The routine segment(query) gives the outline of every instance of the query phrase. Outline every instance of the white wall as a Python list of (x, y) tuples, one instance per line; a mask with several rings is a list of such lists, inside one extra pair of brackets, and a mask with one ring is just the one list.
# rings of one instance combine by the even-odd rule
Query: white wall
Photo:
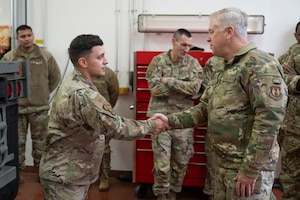
[[(107, 58), (109, 62), (108, 66), (117, 71), (121, 87), (128, 87), (128, 72), (133, 70), (134, 63), (133, 58), (133, 52), (137, 50), (168, 50), (171, 46), (171, 38), (172, 34), (167, 33), (163, 34), (150, 33), (146, 34), (138, 33), (137, 28), (137, 14), (208, 14), (224, 7), (238, 7), (245, 11), (250, 15), (264, 15), (266, 24), (264, 34), (258, 35), (249, 35), (249, 40), (254, 41), (260, 49), (275, 53), (275, 57), (278, 57), (287, 50), (289, 46), (295, 42), (293, 35), (296, 23), (300, 20), (300, 0), (288, 0), (288, 2), (280, 0), (253, 0), (249, 1), (233, 0), (190, 0), (186, 1), (178, 0), (117, 0), (113, 1), (101, 0), (90, 0), (86, 1), (78, 0), (28, 0), (28, 25), (32, 26), (35, 33), (36, 39), (43, 39), (45, 48), (52, 52), (59, 64), (63, 73), (67, 67), (67, 74), (72, 70), (71, 64), (67, 65), (68, 58), (67, 51), (68, 46), (73, 38), (79, 34), (87, 33), (98, 34), (103, 40), (105, 45)], [(132, 170), (133, 160), (133, 142), (117, 141), (112, 141), (112, 169), (117, 170)], [(132, 92), (127, 95), (121, 95), (115, 109), (119, 115), (125, 116), (131, 118), (135, 117), (133, 111), (129, 110), (129, 106), (134, 103), (134, 98)], [(4, 6), (9, 6), (9, 0), (0, 0), (0, 24), (4, 23), (9, 24), (10, 19)], [(196, 45), (205, 48), (206, 51), (210, 51), (208, 44), (206, 41), (207, 34), (193, 34), (193, 40)], [(27, 153), (27, 164), (32, 165), (30, 158), (30, 153)]]

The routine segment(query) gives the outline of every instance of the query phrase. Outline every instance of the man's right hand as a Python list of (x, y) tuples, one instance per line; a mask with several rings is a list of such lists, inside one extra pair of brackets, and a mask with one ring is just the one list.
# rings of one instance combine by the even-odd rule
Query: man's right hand
[(156, 131), (152, 134), (157, 134), (161, 132), (163, 132), (170, 129), (168, 122), (168, 118), (164, 115), (160, 113), (157, 113), (155, 114), (149, 119), (154, 120), (154, 121), (156, 125)]

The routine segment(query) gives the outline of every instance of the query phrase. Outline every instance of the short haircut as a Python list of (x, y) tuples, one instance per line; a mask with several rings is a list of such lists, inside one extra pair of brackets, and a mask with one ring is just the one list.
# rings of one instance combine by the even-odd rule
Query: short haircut
[(23, 30), (28, 30), (28, 29), (32, 31), (32, 28), (30, 26), (26, 25), (21, 25), (19, 26), (18, 26), (16, 30), (16, 34), (18, 34), (18, 31)]
[(103, 42), (98, 35), (84, 34), (82, 34), (73, 39), (68, 50), (69, 55), (71, 62), (75, 65), (78, 61), (79, 58), (91, 52), (92, 48), (95, 46), (101, 46), (104, 44)]
[(179, 29), (175, 31), (173, 37), (178, 41), (182, 35), (184, 35), (188, 37), (189, 38), (193, 37), (192, 36), (190, 32), (187, 30), (182, 28), (180, 29)]
[(297, 32), (298, 27), (300, 26), (300, 21), (299, 21), (296, 26), (295, 32)]

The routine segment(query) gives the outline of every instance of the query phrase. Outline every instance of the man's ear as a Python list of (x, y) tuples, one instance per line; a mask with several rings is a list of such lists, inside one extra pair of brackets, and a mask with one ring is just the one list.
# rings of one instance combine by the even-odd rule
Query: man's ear
[(87, 61), (84, 57), (80, 57), (78, 60), (78, 62), (79, 66), (83, 68), (87, 68)]
[(226, 31), (228, 33), (226, 37), (226, 39), (231, 39), (234, 34), (235, 30), (234, 31), (234, 27), (230, 26), (229, 27), (225, 27), (227, 28), (223, 31)]

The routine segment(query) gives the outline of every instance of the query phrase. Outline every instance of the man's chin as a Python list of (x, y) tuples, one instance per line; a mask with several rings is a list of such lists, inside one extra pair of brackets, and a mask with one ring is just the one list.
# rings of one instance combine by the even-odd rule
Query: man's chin
[(105, 76), (105, 73), (102, 73), (97, 76), (97, 77), (101, 77)]

